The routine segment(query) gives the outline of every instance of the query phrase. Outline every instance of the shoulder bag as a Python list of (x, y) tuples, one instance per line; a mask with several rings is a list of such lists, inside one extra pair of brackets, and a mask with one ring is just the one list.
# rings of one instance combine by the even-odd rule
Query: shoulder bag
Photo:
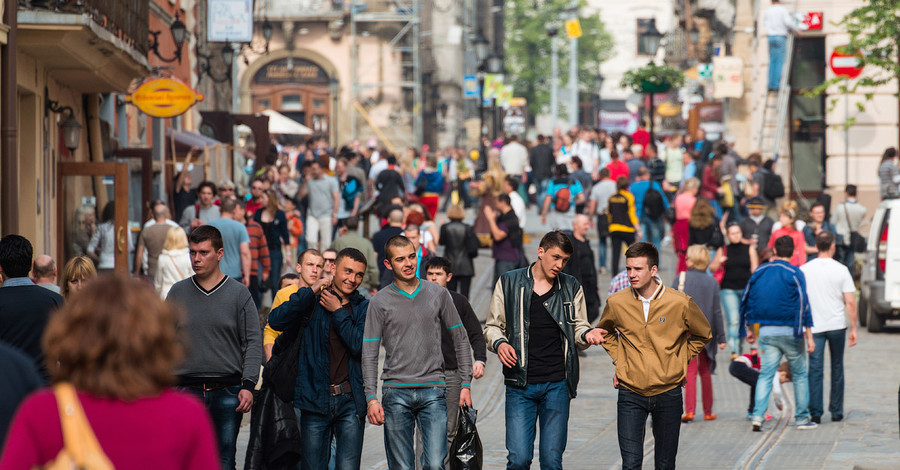
[(64, 447), (57, 455), (56, 459), (41, 468), (47, 470), (69, 470), (73, 469), (86, 470), (113, 470), (114, 466), (103, 451), (87, 419), (74, 387), (69, 383), (60, 383), (54, 386), (54, 392), (58, 406), (64, 442)]

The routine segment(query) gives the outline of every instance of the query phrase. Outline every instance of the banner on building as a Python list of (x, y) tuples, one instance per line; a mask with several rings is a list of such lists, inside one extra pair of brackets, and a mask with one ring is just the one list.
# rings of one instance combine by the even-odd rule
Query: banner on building
[(502, 74), (485, 74), (484, 83), (483, 97), (487, 102), (493, 98), (498, 98), (499, 88), (503, 86), (503, 80), (504, 78)]
[(714, 91), (713, 96), (716, 99), (731, 98), (740, 98), (744, 95), (743, 74), (743, 62), (740, 58), (731, 56), (724, 56), (722, 57), (713, 57), (713, 81)]
[(497, 106), (504, 108), (510, 106), (513, 98), (514, 92), (514, 87), (511, 83), (507, 85), (502, 85), (498, 88), (497, 93), (496, 102)]
[(212, 42), (250, 42), (252, 38), (253, 22), (252, 0), (208, 0), (207, 41)]

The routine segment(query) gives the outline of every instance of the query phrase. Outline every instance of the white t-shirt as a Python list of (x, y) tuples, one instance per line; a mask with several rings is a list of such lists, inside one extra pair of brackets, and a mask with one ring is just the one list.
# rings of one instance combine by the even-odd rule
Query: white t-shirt
[(525, 227), (527, 214), (526, 211), (526, 206), (524, 201), (522, 197), (515, 191), (508, 194), (510, 198), (512, 208), (517, 217), (519, 221), (520, 228), (524, 229)]
[(814, 333), (819, 333), (847, 328), (843, 293), (854, 293), (856, 289), (848, 268), (836, 260), (829, 258), (816, 258), (800, 267), (806, 279), (806, 285), (814, 326), (810, 329)]

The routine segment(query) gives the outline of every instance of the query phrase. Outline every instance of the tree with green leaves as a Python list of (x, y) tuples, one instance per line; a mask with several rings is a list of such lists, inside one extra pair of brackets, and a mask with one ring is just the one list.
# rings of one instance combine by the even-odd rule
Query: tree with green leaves
[[(863, 94), (867, 102), (873, 99), (872, 88), (895, 82), (900, 83), (900, 15), (900, 0), (869, 0), (866, 4), (850, 12), (836, 25), (846, 31), (850, 38), (848, 44), (838, 50), (843, 53), (857, 54), (860, 64), (866, 67), (865, 73), (853, 82), (841, 77), (833, 77), (811, 90), (806, 91), (806, 95), (812, 97), (823, 93), (830, 87), (835, 85), (842, 94), (859, 92), (860, 88), (867, 90)], [(848, 117), (844, 127), (852, 126), (855, 122), (854, 118)], [(856, 105), (860, 112), (865, 111), (865, 103), (860, 102)], [(832, 109), (838, 99), (834, 98), (830, 102)], [(900, 108), (900, 99), (897, 106)]]
[[(507, 2), (505, 18), (505, 50), (507, 73), (505, 83), (512, 83), (517, 97), (527, 98), (529, 117), (549, 110), (551, 77), (550, 69), (551, 41), (546, 28), (551, 25), (558, 27), (560, 76), (558, 81), (561, 85), (567, 83), (570, 52), (563, 23), (568, 14), (569, 0), (541, 0), (525, 1)], [(611, 55), (613, 46), (612, 38), (606, 31), (598, 13), (584, 16), (586, 0), (579, 0), (579, 19), (583, 33), (578, 42), (578, 82), (582, 91), (590, 87), (599, 71), (600, 63)]]

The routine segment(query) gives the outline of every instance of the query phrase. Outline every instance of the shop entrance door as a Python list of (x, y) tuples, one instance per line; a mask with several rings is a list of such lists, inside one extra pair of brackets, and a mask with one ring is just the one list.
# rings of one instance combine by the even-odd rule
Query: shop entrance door
[(92, 259), (100, 272), (114, 272), (126, 276), (129, 272), (129, 253), (133, 245), (128, 227), (129, 191), (129, 171), (127, 162), (60, 162), (58, 166), (57, 191), (57, 230), (58, 250), (57, 257), (61, 268), (70, 259), (79, 255), (85, 255)]

